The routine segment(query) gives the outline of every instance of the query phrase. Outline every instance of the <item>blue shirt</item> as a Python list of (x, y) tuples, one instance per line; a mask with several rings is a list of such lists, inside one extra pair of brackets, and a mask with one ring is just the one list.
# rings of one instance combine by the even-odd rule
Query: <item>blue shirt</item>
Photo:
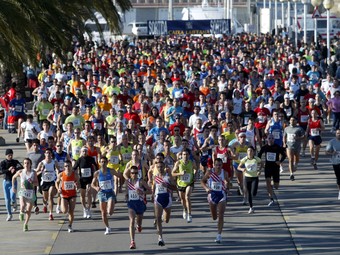
[(169, 134), (168, 128), (167, 130), (165, 127), (162, 127), (158, 128), (157, 126), (153, 128), (149, 131), (148, 135), (151, 136), (152, 134), (153, 138), (153, 142), (158, 141), (160, 136), (160, 132), (163, 131), (165, 131), (166, 134)]

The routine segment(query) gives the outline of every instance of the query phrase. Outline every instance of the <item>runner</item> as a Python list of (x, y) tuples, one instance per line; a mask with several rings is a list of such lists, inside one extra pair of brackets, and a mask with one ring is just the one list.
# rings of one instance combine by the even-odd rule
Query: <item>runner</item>
[(107, 168), (108, 160), (106, 157), (101, 157), (100, 162), (100, 166), (101, 168), (94, 173), (93, 178), (91, 185), (93, 189), (95, 189), (98, 193), (98, 198), (100, 203), (100, 207), (102, 220), (106, 228), (104, 234), (107, 235), (111, 234), (111, 228), (109, 227), (108, 216), (112, 216), (115, 204), (115, 199), (116, 195), (114, 192), (114, 188), (113, 175), (123, 178), (120, 172), (116, 171), (117, 170)]
[[(17, 177), (20, 177), (20, 186), (21, 188), (19, 192), (20, 206), (20, 210), (19, 219), (21, 222), (24, 221), (23, 230), (24, 232), (28, 231), (28, 224), (31, 214), (31, 212), (34, 202), (36, 199), (34, 191), (34, 187), (38, 186), (38, 181), (36, 173), (31, 167), (32, 163), (29, 158), (25, 158), (23, 163), (24, 165), (23, 169), (16, 172), (12, 179), (13, 194), (17, 192), (15, 182), (16, 184)], [(25, 215), (26, 213), (26, 217), (24, 217)]]
[(194, 188), (195, 176), (197, 171), (197, 167), (194, 161), (189, 159), (190, 154), (190, 150), (186, 149), (181, 152), (181, 159), (176, 162), (174, 167), (172, 171), (172, 175), (177, 178), (177, 188), (179, 192), (179, 196), (183, 207), (183, 219), (187, 221), (187, 223), (192, 223), (192, 211), (191, 198), (191, 194)]
[(274, 189), (279, 189), (280, 175), (280, 166), (286, 158), (286, 153), (284, 148), (274, 143), (274, 134), (269, 134), (267, 138), (267, 144), (261, 148), (260, 152), (257, 154), (260, 159), (264, 153), (265, 154), (264, 167), (265, 176), (268, 195), (270, 200), (268, 206), (272, 206), (274, 203), (272, 183), (271, 182), (273, 178)]
[(217, 243), (222, 243), (222, 234), (224, 223), (224, 215), (227, 202), (227, 193), (228, 181), (227, 183), (228, 176), (227, 172), (222, 169), (223, 164), (222, 159), (218, 158), (215, 161), (214, 168), (210, 169), (204, 176), (201, 181), (202, 186), (208, 194), (208, 199), (210, 210), (211, 216), (214, 221), (218, 218), (217, 228), (218, 232), (215, 241)]
[(172, 204), (171, 193), (168, 189), (175, 189), (175, 183), (171, 175), (165, 171), (165, 164), (159, 160), (156, 164), (156, 168), (154, 172), (154, 176), (153, 180), (154, 180), (152, 188), (152, 192), (154, 199), (154, 203), (156, 224), (158, 236), (158, 245), (162, 246), (166, 245), (163, 239), (163, 232), (162, 221), (168, 223), (170, 219), (171, 209)]
[(250, 206), (248, 213), (250, 214), (254, 213), (253, 203), (253, 199), (257, 194), (259, 180), (259, 176), (261, 173), (262, 168), (263, 170), (263, 163), (262, 163), (260, 158), (255, 156), (255, 151), (254, 147), (250, 146), (247, 150), (247, 156), (241, 159), (240, 163), (238, 167), (238, 170), (243, 172), (245, 177), (244, 182), (245, 180), (245, 187), (247, 191), (248, 196), (249, 208)]
[(325, 130), (325, 127), (323, 121), (319, 116), (319, 115), (315, 109), (314, 108), (311, 112), (311, 117), (308, 122), (307, 131), (306, 129), (306, 134), (308, 134), (310, 154), (311, 156), (311, 163), (314, 167), (315, 170), (317, 170), (317, 163), (321, 146), (322, 141), (321, 132)]
[(65, 170), (58, 174), (57, 180), (55, 185), (57, 190), (61, 197), (61, 210), (63, 214), (68, 214), (68, 233), (74, 232), (72, 226), (74, 219), (74, 211), (76, 203), (77, 191), (77, 187), (79, 187), (79, 177), (77, 173), (72, 168), (71, 161), (68, 159), (63, 162), (63, 169)]
[(12, 219), (12, 212), (14, 212), (17, 210), (16, 195), (13, 191), (13, 182), (15, 190), (17, 187), (17, 183), (15, 179), (14, 183), (12, 180), (17, 170), (22, 169), (23, 167), (19, 162), (18, 160), (13, 159), (13, 150), (11, 149), (6, 149), (5, 155), (6, 159), (0, 162), (0, 175), (4, 174), (3, 184), (3, 188), (6, 207), (7, 212), (7, 216), (6, 221), (11, 221)]
[(336, 137), (329, 141), (326, 147), (326, 154), (328, 155), (332, 155), (331, 162), (332, 163), (334, 172), (336, 177), (338, 188), (339, 193), (338, 194), (338, 200), (340, 200), (340, 129), (337, 129), (335, 135), (337, 136)]
[(290, 126), (289, 126), (284, 129), (283, 146), (284, 147), (286, 147), (288, 160), (289, 162), (290, 180), (294, 182), (295, 178), (294, 174), (297, 170), (297, 166), (299, 162), (299, 157), (301, 149), (301, 141), (304, 139), (305, 135), (305, 131), (299, 126), (297, 126), (297, 121), (295, 117), (291, 117), (290, 120)]
[[(97, 171), (97, 165), (93, 157), (89, 156), (88, 155), (88, 150), (86, 146), (85, 146), (80, 149), (81, 156), (75, 162), (73, 166), (73, 170), (79, 173), (80, 181), (80, 200), (83, 207), (83, 218), (88, 218), (88, 219), (92, 217), (91, 210), (90, 210), (92, 203), (92, 190), (91, 185), (93, 178), (93, 174), (96, 169)], [(87, 197), (87, 202), (86, 200)]]
[[(126, 182), (126, 198), (128, 207), (130, 223), (129, 228), (131, 242), (130, 243), (130, 249), (136, 249), (135, 238), (135, 231), (136, 229), (139, 233), (142, 232), (142, 223), (143, 215), (146, 209), (146, 206), (144, 201), (145, 193), (146, 192), (151, 194), (151, 190), (144, 180), (138, 177), (139, 173), (137, 166), (133, 166), (128, 170), (130, 174), (130, 178)], [(135, 221), (138, 222), (135, 228)]]
[(55, 161), (55, 160), (52, 159), (53, 155), (53, 153), (52, 149), (48, 148), (45, 151), (45, 157), (43, 161), (38, 164), (37, 169), (37, 175), (41, 174), (42, 177), (41, 186), (43, 197), (43, 209), (44, 213), (47, 213), (47, 207), (48, 205), (49, 215), (49, 220), (54, 220), (53, 213), (53, 207), (54, 203), (53, 199), (56, 194), (55, 183), (59, 170), (58, 166)]

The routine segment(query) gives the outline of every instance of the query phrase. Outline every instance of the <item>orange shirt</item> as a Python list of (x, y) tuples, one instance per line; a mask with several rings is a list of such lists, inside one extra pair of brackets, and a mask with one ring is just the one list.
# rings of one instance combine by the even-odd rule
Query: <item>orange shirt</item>
[(200, 90), (201, 93), (206, 96), (210, 93), (210, 91), (209, 87), (201, 87)]
[(71, 172), (73, 173), (69, 176), (68, 177), (65, 171), (63, 171), (62, 173), (61, 182), (62, 180), (62, 185), (61, 190), (62, 188), (62, 194), (61, 194), (63, 198), (67, 198), (76, 197), (77, 192), (76, 189), (75, 180), (76, 180), (75, 176), (75, 172)]

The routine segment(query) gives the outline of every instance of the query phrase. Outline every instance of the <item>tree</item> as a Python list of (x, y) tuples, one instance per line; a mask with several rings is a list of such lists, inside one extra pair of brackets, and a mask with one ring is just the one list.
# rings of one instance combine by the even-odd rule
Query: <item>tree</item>
[(120, 17), (118, 11), (118, 7), (123, 13), (131, 8), (131, 1), (123, 0), (115, 0), (115, 7), (112, 0), (38, 0), (31, 1), (23, 0), (2, 0), (0, 3), (0, 61), (4, 68), (13, 71), (18, 71), (18, 63), (29, 63), (35, 66), (38, 62), (37, 56), (45, 48), (52, 49), (58, 56), (62, 58), (62, 52), (70, 47), (72, 39), (75, 35), (81, 42), (86, 29), (83, 23), (88, 19), (94, 20), (99, 26), (98, 21), (94, 13), (99, 11), (107, 21), (109, 28), (113, 31), (120, 31)]

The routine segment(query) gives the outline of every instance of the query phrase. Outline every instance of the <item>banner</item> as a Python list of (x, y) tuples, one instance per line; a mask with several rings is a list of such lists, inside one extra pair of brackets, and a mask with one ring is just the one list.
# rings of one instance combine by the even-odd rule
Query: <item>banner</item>
[(230, 34), (231, 28), (230, 19), (218, 19), (214, 20), (151, 20), (147, 21), (148, 30), (148, 34), (153, 36), (168, 35), (174, 35), (197, 34)]

